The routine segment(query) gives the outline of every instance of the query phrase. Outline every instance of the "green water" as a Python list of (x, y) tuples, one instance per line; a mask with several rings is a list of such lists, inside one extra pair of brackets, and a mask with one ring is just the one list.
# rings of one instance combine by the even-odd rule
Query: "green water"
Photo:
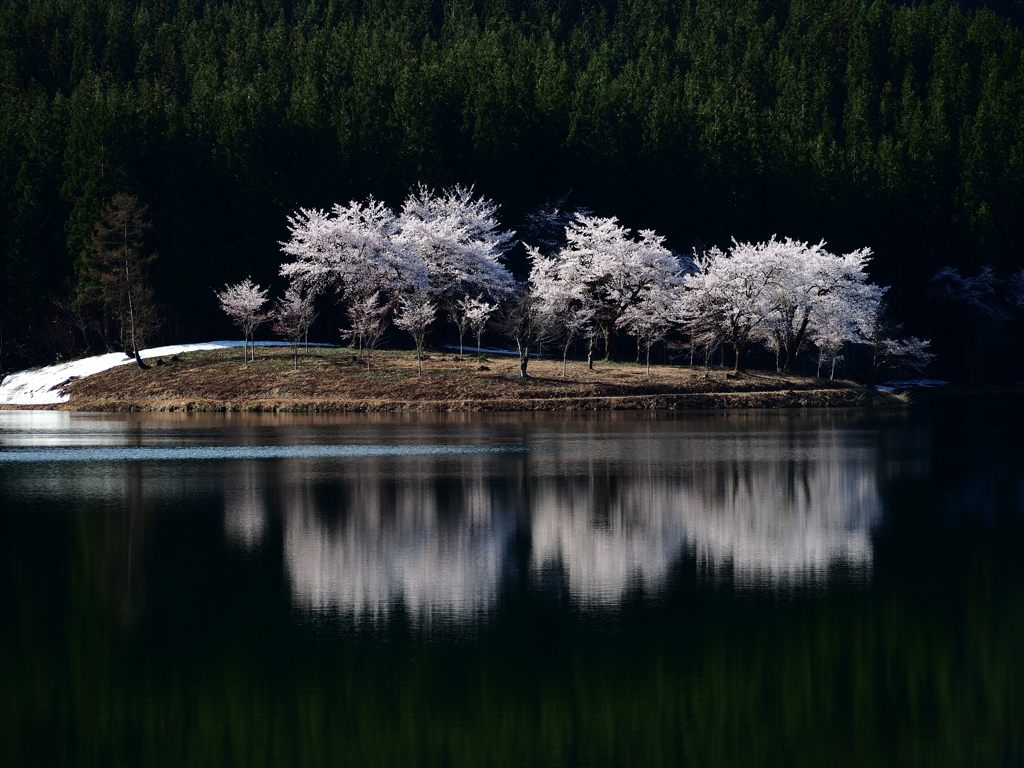
[(0, 607), (0, 761), (3, 765), (560, 766), (1000, 766), (1024, 764), (1024, 475), (1021, 410), (1005, 403), (970, 402), (943, 409), (668, 414), (298, 417), (106, 416), (0, 412)]

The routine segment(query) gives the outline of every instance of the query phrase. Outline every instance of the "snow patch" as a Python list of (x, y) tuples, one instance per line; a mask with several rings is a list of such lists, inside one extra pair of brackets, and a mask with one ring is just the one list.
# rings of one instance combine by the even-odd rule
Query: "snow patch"
[[(0, 405), (43, 405), (65, 403), (71, 396), (63, 390), (63, 386), (72, 380), (97, 374), (116, 367), (134, 362), (134, 358), (122, 352), (104, 354), (55, 365), (16, 372), (5, 377), (0, 385)], [(141, 351), (140, 356), (145, 359), (190, 352), (212, 350), (244, 346), (243, 341), (214, 341), (201, 343), (164, 346)], [(290, 342), (254, 342), (259, 346), (287, 346)]]

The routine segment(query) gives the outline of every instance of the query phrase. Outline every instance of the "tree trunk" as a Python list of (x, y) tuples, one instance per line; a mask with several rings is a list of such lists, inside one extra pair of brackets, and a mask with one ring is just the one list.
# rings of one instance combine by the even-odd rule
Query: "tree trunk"
[(792, 339), (785, 351), (785, 356), (783, 370), (788, 373), (792, 372), (792, 367), (796, 356), (803, 342), (809, 322), (809, 308), (805, 308), (803, 318), (799, 329)]
[(520, 374), (522, 378), (528, 378), (529, 376), (527, 370), (529, 359), (529, 350), (530, 346), (528, 341), (524, 343), (523, 341), (517, 340), (516, 342), (519, 355), (520, 369)]
[(741, 373), (745, 372), (745, 345), (741, 342), (733, 342), (732, 345), (734, 350), (735, 360), (734, 373)]
[(123, 228), (124, 236), (125, 280), (125, 286), (128, 302), (130, 330), (132, 350), (136, 357), (137, 362), (139, 361), (135, 330), (135, 313), (133, 300), (131, 283), (130, 262), (127, 238), (127, 220)]

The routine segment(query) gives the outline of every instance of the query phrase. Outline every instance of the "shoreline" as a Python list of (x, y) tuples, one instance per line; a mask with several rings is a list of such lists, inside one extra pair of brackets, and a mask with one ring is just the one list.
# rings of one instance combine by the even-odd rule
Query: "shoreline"
[(501, 398), (446, 400), (334, 399), (292, 399), (269, 398), (220, 400), (199, 398), (167, 399), (163, 398), (75, 400), (65, 403), (41, 405), (1, 405), (0, 410), (43, 410), (83, 412), (296, 413), (378, 413), (420, 412), (427, 413), (486, 412), (575, 412), (600, 411), (709, 410), (858, 407), (907, 404), (897, 396), (865, 389), (837, 389), (764, 391), (705, 393), (668, 393), (531, 398)]
[(414, 353), (399, 351), (376, 352), (370, 371), (351, 349), (323, 348), (303, 353), (296, 369), (290, 349), (262, 348), (255, 363), (242, 364), (235, 349), (207, 349), (153, 360), (146, 370), (127, 364), (52, 384), (53, 390), (64, 402), (0, 403), (2, 410), (52, 410), (76, 412), (314, 413), (477, 412), (554, 412), (816, 408), (905, 405), (917, 396), (866, 388), (849, 381), (833, 381), (793, 374), (754, 370), (737, 376), (725, 370), (666, 365), (652, 366), (649, 376), (639, 364), (598, 362), (589, 370), (584, 363), (573, 363), (563, 378), (561, 362), (550, 359), (531, 361), (529, 378), (519, 377), (518, 360), (488, 355), (481, 362), (454, 354), (434, 353), (423, 359), (424, 374), (418, 377)]

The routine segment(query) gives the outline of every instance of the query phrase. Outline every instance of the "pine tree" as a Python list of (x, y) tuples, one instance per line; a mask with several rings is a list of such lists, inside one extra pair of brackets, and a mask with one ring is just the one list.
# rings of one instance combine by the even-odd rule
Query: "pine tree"
[(144, 248), (144, 235), (151, 229), (147, 207), (140, 204), (136, 198), (122, 193), (117, 193), (103, 210), (95, 225), (89, 247), (84, 257), (81, 283), (84, 292), (90, 292), (119, 327), (120, 342), (123, 349), (141, 363), (139, 352), (156, 329), (157, 315), (153, 292), (147, 272), (156, 257), (156, 253), (147, 253)]

